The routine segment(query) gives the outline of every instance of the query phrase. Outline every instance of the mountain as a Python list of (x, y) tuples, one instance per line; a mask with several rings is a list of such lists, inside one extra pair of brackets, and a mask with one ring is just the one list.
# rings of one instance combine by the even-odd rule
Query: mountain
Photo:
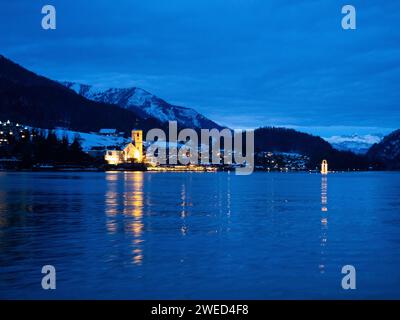
[(133, 128), (140, 128), (144, 130), (154, 127), (161, 127), (161, 123), (154, 119), (145, 119), (133, 111), (122, 109), (118, 106), (105, 103), (94, 102), (85, 98), (57, 82), (38, 75), (22, 67), (8, 59), (0, 55), (0, 112), (2, 120), (9, 120), (32, 126), (44, 128), (65, 127), (74, 130), (86, 132), (97, 131), (101, 128), (116, 128), (121, 131), (128, 132)]
[(383, 165), (387, 169), (396, 170), (400, 170), (400, 129), (399, 129), (384, 137), (382, 141), (378, 143), (373, 145), (368, 151), (367, 156), (373, 161)]
[(173, 105), (158, 97), (140, 88), (135, 87), (129, 88), (101, 88), (93, 86), (71, 82), (62, 82), (63, 85), (90, 100), (118, 105), (122, 108), (135, 112), (145, 119), (156, 119), (163, 123), (170, 121), (177, 121), (179, 127), (183, 128), (206, 129), (213, 129), (211, 128), (221, 129), (222, 127), (193, 109), (179, 106)]
[(331, 144), (319, 137), (297, 131), (292, 129), (269, 127), (255, 129), (255, 153), (265, 151), (277, 152), (296, 153), (307, 156), (311, 159), (307, 165), (310, 168), (318, 168), (324, 158), (328, 161), (330, 169), (337, 170), (368, 169), (369, 163), (365, 156), (355, 154), (349, 151), (341, 151), (333, 148)]
[(382, 140), (383, 136), (381, 135), (373, 135), (367, 134), (369, 135), (355, 135), (333, 136), (328, 138), (324, 138), (324, 140), (328, 141), (332, 146), (338, 150), (345, 151), (351, 151), (357, 154), (366, 154), (371, 146), (376, 143), (378, 143)]

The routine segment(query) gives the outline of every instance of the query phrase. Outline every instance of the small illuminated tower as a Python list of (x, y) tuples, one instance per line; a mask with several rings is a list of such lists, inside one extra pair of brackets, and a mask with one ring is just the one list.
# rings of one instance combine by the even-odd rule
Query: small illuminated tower
[(321, 166), (321, 174), (325, 174), (324, 175), (328, 174), (328, 165), (327, 160), (323, 160)]
[(132, 143), (135, 147), (137, 151), (135, 155), (135, 159), (139, 162), (142, 162), (143, 158), (143, 131), (141, 130), (137, 130), (133, 129), (131, 135), (132, 133)]

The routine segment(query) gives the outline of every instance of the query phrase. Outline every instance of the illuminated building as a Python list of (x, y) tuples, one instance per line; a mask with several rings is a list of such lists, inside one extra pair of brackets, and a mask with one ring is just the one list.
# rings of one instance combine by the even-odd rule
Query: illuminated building
[(321, 174), (326, 174), (324, 175), (328, 174), (328, 165), (327, 160), (323, 160), (321, 166)]
[(133, 163), (131, 162), (139, 163), (143, 162), (143, 134), (142, 130), (132, 130), (132, 139), (130, 143), (122, 150), (109, 150), (106, 152), (105, 159), (109, 165), (118, 165), (124, 163)]
[(9, 120), (5, 121), (0, 121), (0, 146), (9, 144), (11, 142), (17, 140), (24, 139), (29, 136), (29, 131), (27, 127), (24, 127), (17, 123), (14, 123)]
[(143, 134), (141, 130), (132, 130), (132, 141), (125, 147), (123, 151), (124, 153), (124, 158), (125, 162), (142, 162), (143, 160)]
[(123, 151), (119, 150), (107, 150), (105, 155), (105, 159), (109, 165), (117, 165), (124, 162), (123, 153)]

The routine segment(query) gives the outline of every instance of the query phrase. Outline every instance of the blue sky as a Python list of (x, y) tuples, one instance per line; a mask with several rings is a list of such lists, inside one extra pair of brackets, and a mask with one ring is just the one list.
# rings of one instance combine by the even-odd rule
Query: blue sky
[[(8, 1), (1, 0), (0, 53), (30, 69), (53, 79), (76, 81), (104, 86), (128, 87), (137, 86), (147, 90), (172, 103), (192, 107), (220, 123), (236, 128), (250, 128), (265, 125), (287, 126), (322, 135), (345, 134), (385, 133), (400, 126), (400, 1), (324, 1), (302, 0), (293, 1), (241, 0), (145, 0), (96, 1), (56, 0), (43, 2), (30, 0)], [(44, 31), (41, 27), (41, 6), (52, 3), (57, 8), (57, 31)], [(357, 9), (357, 30), (347, 32), (341, 28), (341, 7), (349, 2)]]

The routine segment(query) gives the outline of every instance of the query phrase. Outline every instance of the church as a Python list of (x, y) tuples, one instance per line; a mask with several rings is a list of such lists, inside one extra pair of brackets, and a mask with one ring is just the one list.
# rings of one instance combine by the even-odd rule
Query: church
[(143, 134), (142, 130), (132, 130), (131, 142), (122, 150), (107, 150), (106, 152), (105, 159), (109, 165), (117, 165), (125, 163), (143, 163)]

